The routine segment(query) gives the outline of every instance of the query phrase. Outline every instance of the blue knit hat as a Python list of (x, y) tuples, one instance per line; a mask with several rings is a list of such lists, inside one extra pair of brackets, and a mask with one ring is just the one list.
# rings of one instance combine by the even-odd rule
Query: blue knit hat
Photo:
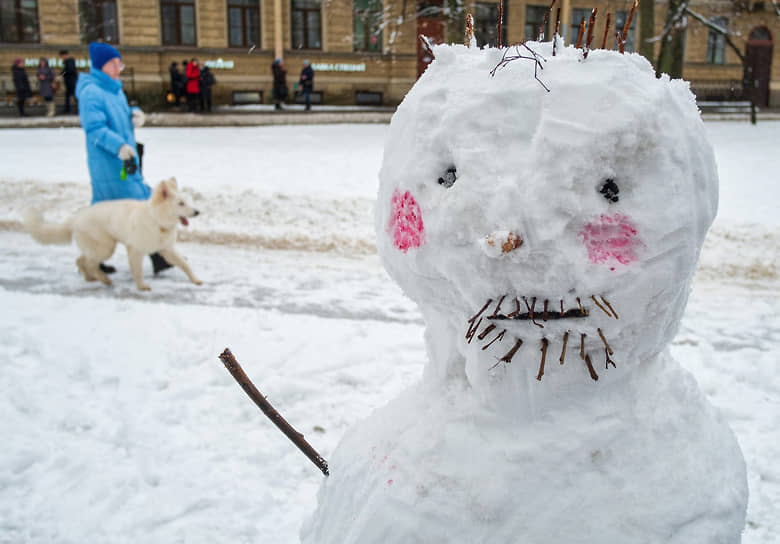
[(121, 55), (118, 50), (109, 44), (97, 42), (89, 43), (89, 54), (92, 65), (95, 69), (99, 70), (110, 60), (117, 57), (121, 59)]

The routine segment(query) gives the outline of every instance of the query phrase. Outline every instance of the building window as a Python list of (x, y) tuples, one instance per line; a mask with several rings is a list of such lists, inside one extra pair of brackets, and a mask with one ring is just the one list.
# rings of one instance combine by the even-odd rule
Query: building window
[(0, 0), (0, 41), (5, 42), (30, 42), (35, 43), (40, 41), (39, 33), (38, 14), (37, 0)]
[(321, 5), (320, 0), (292, 0), (291, 7), (291, 21), (292, 49), (321, 49)]
[[(571, 23), (569, 27), (569, 34), (566, 40), (568, 44), (575, 45), (579, 35), (579, 28), (582, 21), (584, 19), (586, 23), (583, 33), (587, 33), (587, 27), (592, 9), (572, 8), (571, 13)], [(585, 37), (583, 35), (583, 41), (585, 41)]]
[[(712, 64), (724, 64), (725, 54), (725, 36), (709, 28), (707, 43), (706, 62)], [(726, 30), (728, 29), (728, 17), (712, 17), (710, 22)]]
[(161, 0), (162, 42), (166, 45), (196, 45), (195, 17), (195, 5), (194, 0)]
[(100, 41), (110, 43), (119, 43), (117, 11), (117, 5), (116, 0), (79, 0), (79, 19), (82, 42), (88, 43), (95, 41)]
[(228, 0), (228, 15), (229, 45), (232, 47), (245, 47), (259, 44), (259, 0)]
[[(474, 13), (474, 22), (475, 26), (474, 31), (478, 46), (488, 45), (492, 47), (497, 47), (498, 43), (497, 37), (498, 7), (498, 3), (476, 3)], [(506, 24), (502, 24), (502, 44), (506, 47), (507, 41)], [(507, 22), (507, 4), (505, 1), (503, 12), (503, 22)]]
[(382, 32), (383, 10), (382, 0), (354, 0), (354, 18), (353, 45), (355, 51), (382, 51)]
[[(628, 36), (622, 36), (626, 43), (625, 46), (625, 52), (631, 52), (635, 51), (636, 22), (638, 18), (634, 17), (631, 22), (628, 32)], [(622, 32), (628, 17), (629, 12), (625, 10), (619, 11), (616, 12), (615, 23), (615, 31)]]
[[(548, 10), (548, 6), (527, 5), (525, 14), (524, 39), (527, 40), (536, 40), (539, 36), (539, 32)], [(550, 27), (549, 17), (544, 29), (545, 39), (549, 39), (550, 35), (549, 29)]]

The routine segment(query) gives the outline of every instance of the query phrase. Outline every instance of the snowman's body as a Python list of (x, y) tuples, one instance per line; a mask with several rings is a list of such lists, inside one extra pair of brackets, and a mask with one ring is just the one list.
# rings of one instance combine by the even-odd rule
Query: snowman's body
[(732, 432), (702, 395), (693, 379), (667, 352), (684, 309), (700, 247), (717, 207), (717, 173), (696, 105), (685, 83), (655, 78), (651, 66), (639, 56), (595, 50), (584, 60), (580, 49), (558, 47), (554, 57), (551, 43), (533, 43), (507, 51), (439, 45), (434, 61), (394, 115), (384, 155), (377, 206), (377, 243), (388, 272), (423, 309), (429, 358), (423, 381), (349, 431), (330, 460), (331, 475), (320, 490), (318, 509), (301, 532), (305, 543), (574, 543), (739, 542), (747, 503), (746, 467)]

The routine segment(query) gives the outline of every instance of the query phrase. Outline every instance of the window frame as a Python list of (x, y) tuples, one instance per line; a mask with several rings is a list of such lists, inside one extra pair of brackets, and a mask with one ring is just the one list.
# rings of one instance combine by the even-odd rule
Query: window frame
[[(261, 8), (260, 1), (256, 0), (251, 3), (240, 0), (227, 0), (226, 6), (227, 12), (227, 37), (228, 47), (233, 48), (243, 48), (253, 46), (260, 46), (261, 40)], [(240, 9), (241, 17), (241, 35), (242, 33), (241, 43), (232, 43), (230, 15), (232, 9)], [(257, 34), (255, 42), (250, 40), (249, 31), (249, 23), (250, 17), (254, 17), (256, 24)], [(250, 14), (254, 11), (254, 15)]]
[[(478, 1), (474, 3), (474, 15), (475, 23), (474, 32), (479, 48), (487, 44), (491, 47), (498, 47), (497, 37), (498, 2), (482, 1)], [(504, 46), (508, 45), (507, 36), (507, 3), (504, 3), (503, 10), (503, 21), (501, 35), (501, 41)], [(482, 10), (490, 10), (491, 12), (487, 17), (482, 13), (479, 12)], [(480, 36), (490, 36), (490, 39), (484, 39)]]
[[(97, 27), (97, 37), (106, 43), (115, 44), (120, 44), (119, 27), (119, 21), (118, 4), (117, 0), (95, 0), (94, 2), (98, 24)], [(104, 31), (103, 5), (109, 3), (114, 5), (115, 15), (114, 24), (116, 32), (115, 40), (107, 39)]]
[[(523, 32), (524, 40), (530, 41), (534, 41), (538, 38), (539, 32), (539, 28), (544, 20), (544, 16), (547, 12), (549, 8), (549, 5), (526, 4), (525, 7)], [(537, 12), (537, 14), (541, 13), (541, 18), (532, 22), (529, 22), (529, 10), (533, 10)], [(549, 17), (544, 30), (545, 39), (549, 39), (550, 35), (550, 27), (551, 23)], [(533, 32), (531, 36), (528, 36), (529, 24), (533, 24)]]
[[(726, 41), (725, 36), (709, 28), (707, 39), (707, 46), (705, 54), (705, 62), (709, 64), (720, 65), (725, 64), (726, 52)], [(712, 23), (727, 29), (729, 24), (729, 18), (725, 16), (714, 16), (709, 19)]]
[[(379, 4), (379, 10), (371, 10), (370, 6), (363, 9), (358, 9), (357, 0), (353, 0), (353, 51), (365, 53), (382, 53), (383, 49), (383, 38), (384, 6), (383, 0), (365, 0), (367, 5), (375, 2)], [(363, 42), (359, 47), (357, 27), (360, 13), (365, 13), (366, 15), (361, 21), (363, 28)], [(370, 45), (370, 36), (377, 35), (376, 47), (372, 49)], [(377, 33), (372, 32), (373, 28), (379, 28)], [(378, 23), (373, 26), (371, 22)]]
[[(183, 46), (190, 47), (198, 45), (197, 24), (197, 4), (195, 0), (160, 0), (161, 43), (165, 46)], [(182, 24), (181, 7), (191, 7), (193, 14), (193, 39), (192, 43), (182, 41)], [(167, 6), (173, 6), (175, 15), (175, 27), (176, 41), (166, 41), (164, 9)]]
[(4, 29), (6, 25), (2, 21), (2, 10), (0, 10), (0, 43), (40, 43), (41, 38), (40, 25), (40, 8), (38, 0), (31, 0), (35, 2), (35, 22), (36, 30), (31, 39), (25, 39), (22, 9), (21, 3), (25, 0), (10, 0), (14, 7), (15, 19), (13, 25), (16, 32), (16, 40), (11, 40), (5, 34)]
[[(298, 50), (322, 50), (323, 33), (322, 22), (322, 0), (309, 0), (318, 2), (318, 8), (296, 8), (295, 3), (299, 1), (303, 2), (304, 0), (290, 0), (289, 9), (290, 7), (290, 33), (291, 49)], [(319, 30), (319, 45), (315, 46), (309, 43), (309, 26), (308, 14), (312, 13), (317, 15)], [(302, 13), (303, 26), (301, 30), (302, 39), (301, 46), (297, 47), (295, 41), (295, 13)]]

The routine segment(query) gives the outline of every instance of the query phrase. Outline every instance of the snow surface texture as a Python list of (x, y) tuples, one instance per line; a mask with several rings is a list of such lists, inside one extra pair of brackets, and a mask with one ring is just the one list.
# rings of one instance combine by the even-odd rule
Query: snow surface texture
[[(152, 278), (149, 259), (144, 262), (153, 290), (139, 295), (131, 280), (122, 246), (110, 262), (118, 267), (113, 288), (84, 283), (75, 266), (75, 246), (42, 246), (20, 231), (20, 209), (35, 203), (61, 218), (90, 200), (83, 132), (79, 129), (0, 129), (0, 367), (0, 537), (0, 543), (69, 543), (297, 543), (300, 525), (314, 508), (322, 474), (252, 405), (215, 356), (229, 345), (260, 389), (328, 460), (346, 430), (419, 379), (425, 358), (422, 314), (387, 275), (374, 250), (373, 208), (387, 125), (335, 125), (299, 127), (142, 128), (140, 138), (148, 146), (143, 165), (150, 183), (175, 174), (202, 212), (180, 235), (198, 243), (182, 242), (181, 250), (206, 283), (195, 287), (176, 269)], [(747, 462), (750, 495), (743, 544), (779, 544), (780, 536), (780, 375), (777, 371), (780, 336), (779, 227), (776, 141), (780, 122), (704, 122), (717, 159), (720, 182), (719, 212), (705, 242), (689, 303), (671, 350), (734, 429)], [(307, 177), (288, 167), (292, 160), (306, 165)]]
[(436, 59), (403, 101), (392, 121), (381, 170), (376, 219), (377, 245), (388, 272), (420, 307), (426, 322), (427, 361), (423, 381), (348, 432), (329, 462), (332, 476), (322, 484), (316, 512), (302, 530), (302, 541), (313, 544), (352, 542), (512, 542), (520, 536), (527, 542), (740, 542), (747, 502), (745, 463), (732, 431), (667, 351), (684, 311), (700, 248), (717, 209), (717, 171), (693, 97), (684, 82), (655, 77), (651, 66), (640, 56), (597, 50), (583, 62), (581, 51), (568, 47), (551, 56), (552, 43), (532, 43), (515, 51), (525, 55), (490, 73), (502, 61), (501, 50), (436, 46)]

